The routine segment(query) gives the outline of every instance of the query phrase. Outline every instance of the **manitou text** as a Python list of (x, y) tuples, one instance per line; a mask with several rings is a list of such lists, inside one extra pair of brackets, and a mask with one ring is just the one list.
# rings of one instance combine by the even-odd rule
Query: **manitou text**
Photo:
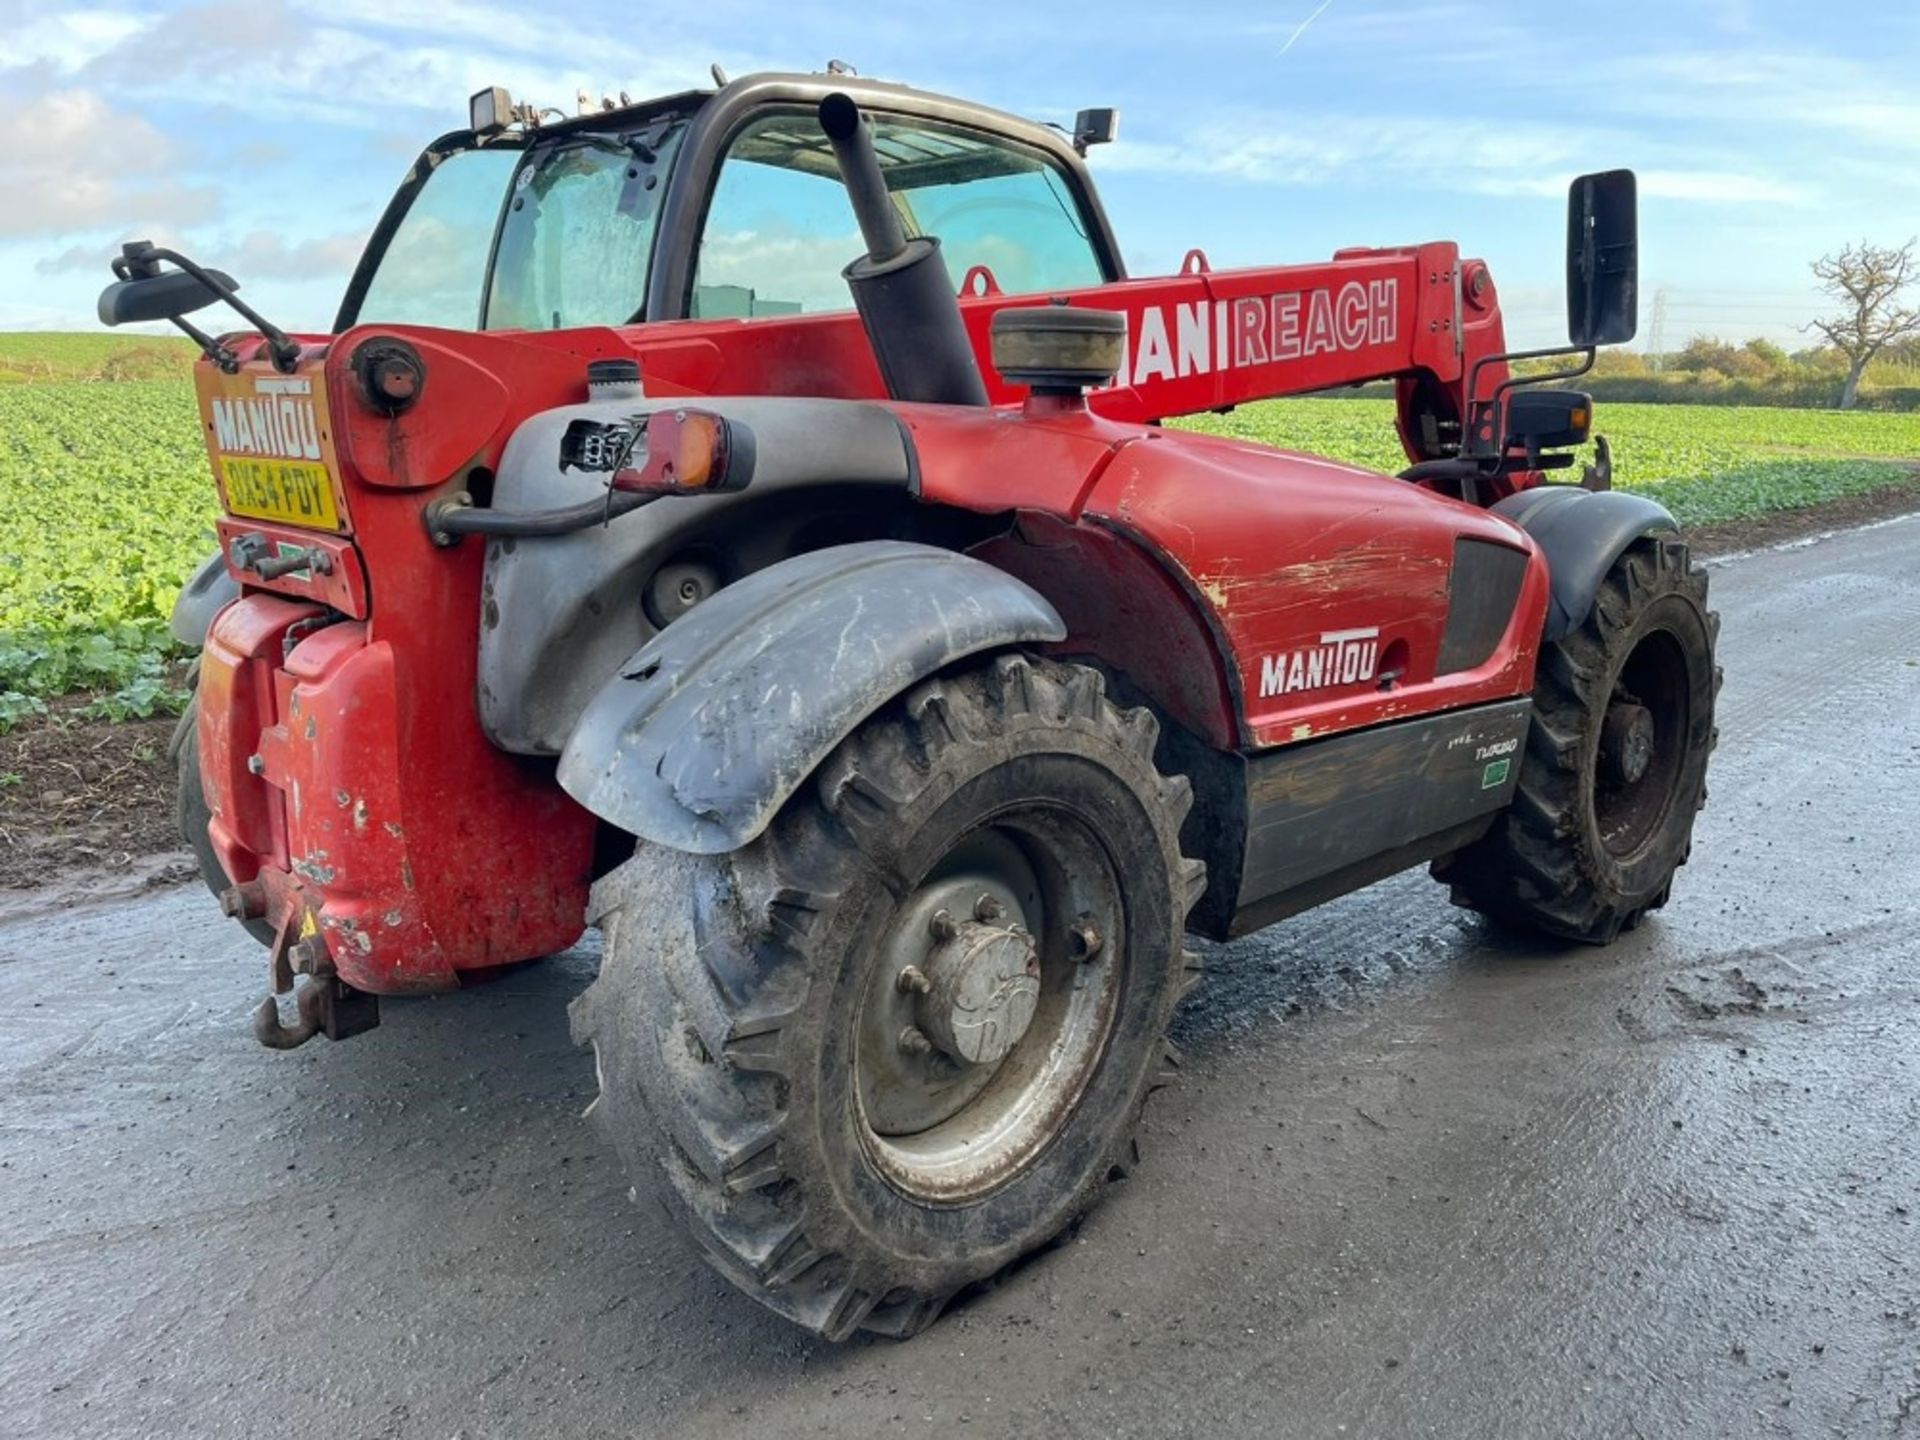
[(1379, 642), (1378, 626), (1322, 633), (1316, 645), (1262, 657), (1259, 695), (1264, 698), (1327, 686), (1356, 683), (1373, 679), (1377, 665)]

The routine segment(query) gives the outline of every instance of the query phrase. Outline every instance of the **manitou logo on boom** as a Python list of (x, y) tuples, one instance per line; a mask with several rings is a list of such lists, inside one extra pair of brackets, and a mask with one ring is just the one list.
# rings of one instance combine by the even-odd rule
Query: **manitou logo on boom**
[(1151, 380), (1171, 380), (1228, 369), (1285, 362), (1393, 343), (1397, 339), (1398, 287), (1396, 276), (1327, 287), (1224, 300), (1146, 306), (1129, 324), (1131, 352), (1127, 375), (1135, 386)]
[(209, 402), (218, 448), (223, 453), (298, 460), (320, 460), (322, 456), (319, 426), (308, 377), (256, 377), (254, 398), (215, 397)]
[(1263, 657), (1259, 695), (1266, 698), (1308, 689), (1372, 680), (1377, 668), (1379, 627), (1369, 627), (1322, 633), (1317, 645)]

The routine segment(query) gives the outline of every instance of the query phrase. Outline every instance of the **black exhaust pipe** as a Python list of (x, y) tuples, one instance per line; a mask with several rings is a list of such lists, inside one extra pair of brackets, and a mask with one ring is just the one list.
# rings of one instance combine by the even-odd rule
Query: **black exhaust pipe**
[(985, 386), (961, 316), (956, 290), (934, 237), (907, 237), (886, 188), (869, 130), (856, 101), (839, 91), (821, 101), (817, 115), (833, 149), (868, 251), (843, 270), (890, 396), (895, 400), (979, 406), (988, 404)]

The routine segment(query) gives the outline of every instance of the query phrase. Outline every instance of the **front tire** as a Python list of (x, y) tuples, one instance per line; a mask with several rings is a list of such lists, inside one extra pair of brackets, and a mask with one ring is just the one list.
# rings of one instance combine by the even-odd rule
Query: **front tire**
[(1504, 923), (1603, 945), (1667, 902), (1674, 873), (1689, 857), (1693, 820), (1705, 801), (1707, 760), (1718, 739), (1713, 714), (1721, 677), (1714, 658), (1719, 619), (1707, 608), (1707, 573), (1691, 563), (1687, 544), (1672, 535), (1654, 535), (1634, 542), (1612, 566), (1585, 621), (1571, 633), (1541, 647), (1532, 717), (1515, 798), (1484, 838), (1433, 865), (1434, 876), (1450, 885), (1454, 901)]
[(595, 1107), (633, 1175), (649, 1177), (726, 1278), (790, 1320), (836, 1340), (862, 1329), (903, 1337), (928, 1325), (954, 1294), (1047, 1242), (1095, 1203), (1110, 1172), (1130, 1161), (1137, 1112), (1170, 1061), (1165, 1029), (1198, 964), (1182, 950), (1185, 915), (1204, 885), (1204, 866), (1180, 855), (1178, 836), (1191, 788), (1153, 765), (1158, 726), (1147, 710), (1120, 711), (1093, 670), (1011, 655), (984, 669), (923, 684), (855, 732), (758, 840), (730, 856), (692, 856), (648, 845), (596, 888), (594, 907), (606, 941), (600, 977), (575, 1006), (575, 1033), (594, 1046), (602, 1091)]

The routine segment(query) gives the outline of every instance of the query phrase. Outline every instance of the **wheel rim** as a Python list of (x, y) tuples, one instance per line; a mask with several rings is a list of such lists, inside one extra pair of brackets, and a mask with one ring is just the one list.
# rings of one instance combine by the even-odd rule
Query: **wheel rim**
[(1063, 809), (1035, 804), (1001, 814), (951, 847), (899, 905), (877, 948), (857, 1020), (854, 1050), (860, 1139), (875, 1168), (898, 1190), (922, 1202), (957, 1203), (976, 1199), (1013, 1179), (1038, 1157), (1066, 1122), (1100, 1066), (1124, 981), (1125, 910), (1113, 861), (1089, 823)]
[(1594, 773), (1594, 809), (1601, 842), (1610, 856), (1623, 863), (1637, 858), (1656, 838), (1671, 812), (1684, 763), (1690, 727), (1690, 688), (1686, 657), (1676, 637), (1662, 629), (1646, 634), (1629, 654), (1614, 683), (1600, 729)]

